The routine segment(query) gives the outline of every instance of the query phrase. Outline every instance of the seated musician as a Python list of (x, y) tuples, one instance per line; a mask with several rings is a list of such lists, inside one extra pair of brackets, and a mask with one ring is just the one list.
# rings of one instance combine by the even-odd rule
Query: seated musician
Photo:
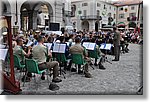
[(23, 57), (29, 57), (31, 53), (31, 46), (28, 47), (28, 49), (27, 54), (23, 49), (23, 39), (22, 38), (18, 38), (16, 41), (17, 43), (17, 47), (16, 45), (13, 49), (13, 53), (19, 57), (20, 62), (24, 64), (25, 62), (25, 58)]
[[(59, 67), (59, 63), (56, 61), (52, 61), (46, 62), (47, 58), (47, 56), (52, 57), (52, 55), (49, 50), (48, 52), (47, 49), (43, 44), (44, 42), (44, 38), (41, 36), (39, 36), (38, 41), (38, 45), (33, 47), (32, 53), (33, 55), (33, 59), (35, 59), (38, 63), (39, 70), (43, 70), (48, 68), (50, 71), (53, 67), (53, 78), (52, 82), (59, 82), (63, 81), (59, 78), (58, 79), (59, 72), (58, 71)], [(42, 73), (41, 79), (45, 79), (44, 73)]]
[[(81, 44), (81, 38), (80, 37), (76, 37), (75, 40), (75, 45), (71, 46), (69, 51), (70, 51), (71, 54), (82, 54), (85, 60), (87, 61), (90, 59), (86, 56), (88, 56), (88, 54), (85, 48), (81, 46), (80, 42)], [(85, 71), (84, 69), (85, 73), (85, 77), (87, 78), (91, 78), (92, 77), (88, 70), (88, 64), (85, 65)], [(81, 73), (81, 68), (80, 70), (81, 66), (79, 66), (78, 73)], [(69, 65), (70, 65), (71, 68), (71, 64), (72, 62), (71, 60)]]
[[(23, 39), (22, 38), (18, 38), (16, 41), (17, 43), (17, 47), (16, 45), (13, 49), (13, 54), (17, 55), (18, 56), (21, 63), (24, 64), (25, 64), (25, 57), (29, 57), (31, 54), (31, 48), (33, 47), (29, 46), (28, 49), (27, 54), (26, 52), (23, 48)], [(24, 79), (26, 82), (30, 81), (30, 77), (33, 75), (30, 73), (27, 74), (28, 77), (25, 79), (25, 76), (23, 76), (22, 80), (24, 83)]]
[[(61, 44), (66, 44), (65, 55), (66, 59), (68, 59), (69, 55), (69, 45), (68, 47), (67, 43), (65, 43), (65, 37), (63, 36), (61, 36), (59, 37), (60, 43)], [(67, 67), (67, 61), (63, 63), (64, 65), (64, 70), (69, 70)]]
[[(98, 45), (96, 44), (95, 50), (97, 51), (98, 56), (99, 56), (103, 55)], [(99, 69), (105, 69), (100, 60), (99, 65)], [(96, 42), (96, 38), (94, 36), (91, 40), (92, 43), (95, 43)], [(97, 66), (98, 65), (97, 62), (97, 58), (95, 58), (95, 62), (94, 65)]]

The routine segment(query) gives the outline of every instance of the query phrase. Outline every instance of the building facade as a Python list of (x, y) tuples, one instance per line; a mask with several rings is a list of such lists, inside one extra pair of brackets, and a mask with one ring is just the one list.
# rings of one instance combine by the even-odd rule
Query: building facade
[[(50, 27), (50, 25), (51, 23), (59, 25), (59, 29), (60, 28), (68, 24), (69, 23), (69, 20), (67, 18), (67, 22), (62, 22), (68, 17), (63, 15), (65, 14), (62, 13), (66, 12), (66, 7), (67, 1), (65, 0), (1, 0), (0, 3), (2, 8), (1, 14), (2, 12), (1, 16), (7, 16), (7, 15), (11, 16), (11, 20), (12, 28), (17, 28), (20, 30), (26, 30), (24, 31), (31, 29), (37, 29), (40, 27), (46, 26)], [(69, 3), (67, 6), (68, 9), (69, 5)], [(70, 9), (67, 11), (68, 12)], [(68, 23), (66, 24), (64, 23)]]
[(80, 30), (93, 30), (97, 31), (102, 28), (104, 27), (102, 26), (109, 25), (115, 25), (116, 23), (116, 15), (117, 7), (112, 4), (111, 3), (100, 0), (83, 0), (79, 1), (71, 2), (72, 14), (72, 22), (75, 29)]
[(114, 5), (118, 6), (117, 7), (117, 22), (116, 22), (118, 27), (120, 28), (129, 29), (133, 29), (137, 27), (141, 27), (142, 29), (143, 23), (143, 1), (139, 0), (130, 0), (127, 2), (128, 1), (123, 1), (120, 3), (115, 3)]

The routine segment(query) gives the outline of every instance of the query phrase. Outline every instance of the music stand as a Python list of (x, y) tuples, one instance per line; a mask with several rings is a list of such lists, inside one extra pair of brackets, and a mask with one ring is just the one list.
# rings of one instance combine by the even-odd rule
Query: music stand
[[(96, 44), (96, 43), (87, 42), (83, 42), (83, 44), (82, 44), (87, 50), (94, 51)], [(90, 66), (94, 69), (95, 69), (91, 64)]]
[[(53, 51), (52, 52), (55, 53), (56, 56), (57, 54), (65, 54), (65, 50), (66, 50), (66, 44), (55, 43), (53, 47)], [(61, 65), (60, 65), (60, 75), (62, 74), (65, 80), (66, 78), (64, 74), (66, 74), (66, 72), (65, 71), (61, 69)], [(60, 60), (62, 60), (62, 58), (61, 58), (62, 56), (60, 55)], [(60, 61), (59, 63), (61, 63)], [(63, 72), (63, 73), (62, 72)]]
[(99, 64), (101, 62), (105, 62), (105, 61), (111, 64), (112, 64), (109, 60), (108, 62), (107, 55), (107, 51), (110, 50), (111, 50), (112, 46), (112, 44), (106, 43), (102, 43), (100, 47), (100, 51), (101, 49), (105, 50), (105, 55), (101, 57), (103, 58), (101, 58)]

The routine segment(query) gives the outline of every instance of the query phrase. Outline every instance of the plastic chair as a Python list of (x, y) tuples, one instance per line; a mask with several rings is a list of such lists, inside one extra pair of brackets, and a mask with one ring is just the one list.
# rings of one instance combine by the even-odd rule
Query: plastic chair
[[(33, 59), (26, 59), (25, 63), (27, 70), (25, 77), (26, 80), (27, 74), (28, 72), (36, 74), (41, 74), (47, 70), (47, 69), (41, 71), (39, 70), (37, 61)], [(48, 74), (47, 76), (48, 83), (49, 85)], [(36, 79), (34, 76), (35, 82), (36, 84)], [(25, 82), (24, 80), (23, 87), (25, 83)], [(37, 84), (37, 89), (38, 87), (38, 82)]]
[(18, 56), (14, 54), (13, 57), (14, 55), (14, 67), (16, 67), (22, 69), (26, 66), (22, 64), (21, 63), (21, 62)]
[(13, 56), (14, 58), (14, 67), (18, 68), (19, 70), (20, 68), (20, 72), (19, 81), (21, 77), (21, 75), (22, 74), (24, 67), (25, 69), (25, 65), (21, 64), (21, 62), (18, 56), (14, 54)]
[[(72, 63), (74, 63), (76, 65), (83, 65), (83, 71), (84, 69), (85, 64), (87, 64), (85, 60), (84, 59), (82, 54), (72, 54)], [(77, 67), (76, 66), (76, 68), (77, 68)]]
[(96, 50), (96, 49), (92, 51), (89, 50), (88, 53), (89, 57), (97, 59), (99, 58), (98, 52)]

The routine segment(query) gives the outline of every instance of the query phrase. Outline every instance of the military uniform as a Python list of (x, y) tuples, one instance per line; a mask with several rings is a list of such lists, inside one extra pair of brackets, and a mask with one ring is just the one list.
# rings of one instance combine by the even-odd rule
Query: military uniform
[[(71, 54), (82, 54), (83, 58), (87, 61), (89, 61), (89, 59), (85, 59), (86, 56), (88, 56), (88, 53), (85, 48), (80, 45), (82, 44), (76, 44), (72, 46), (71, 46), (69, 51), (70, 51)], [(85, 73), (88, 73), (88, 64), (86, 64), (85, 67)]]
[(44, 45), (40, 44), (36, 45), (38, 46), (33, 47), (32, 53), (33, 55), (33, 57), (38, 63), (39, 70), (43, 70), (47, 68), (49, 69), (53, 68), (53, 79), (56, 79), (58, 75), (58, 71), (59, 65), (57, 61), (47, 62), (46, 63), (48, 53), (47, 49)]
[(118, 60), (119, 62), (120, 52), (120, 33), (115, 31), (114, 34), (113, 42), (114, 46), (114, 50), (115, 60)]
[(14, 47), (13, 50), (13, 54), (17, 55), (18, 56), (21, 63), (25, 63), (25, 57), (26, 53), (22, 48), (22, 47), (18, 45)]

